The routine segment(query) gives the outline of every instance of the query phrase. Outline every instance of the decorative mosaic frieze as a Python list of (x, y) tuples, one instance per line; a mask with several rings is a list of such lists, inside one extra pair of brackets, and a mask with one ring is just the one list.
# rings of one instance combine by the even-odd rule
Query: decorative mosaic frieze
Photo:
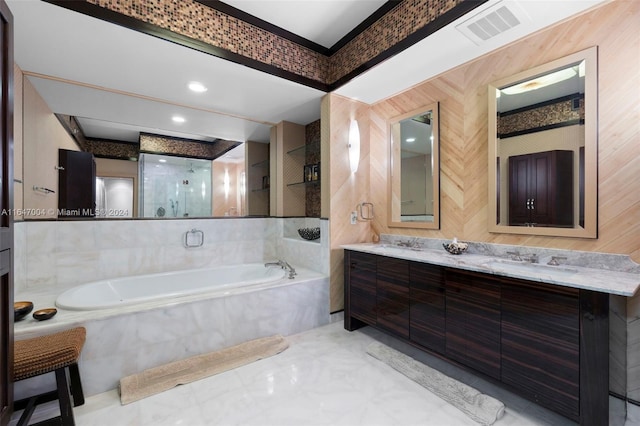
[(464, 1), (462, 0), (403, 0), (397, 6), (348, 43), (331, 57), (329, 76), (327, 81), (333, 83), (356, 69), (370, 60), (381, 54), (434, 20)]
[(581, 97), (578, 108), (573, 107), (574, 99), (564, 99), (558, 102), (528, 109), (511, 112), (503, 113), (498, 116), (497, 129), (499, 137), (504, 138), (542, 129), (560, 126), (564, 124), (574, 124), (580, 122), (584, 122), (584, 99)]
[[(210, 47), (206, 52), (228, 59), (233, 55), (239, 55), (232, 60), (243, 62), (241, 58), (246, 58), (249, 66), (286, 78), (329, 91), (368, 67), (395, 53), (389, 50), (418, 31), (424, 30), (413, 42), (427, 36), (431, 31), (424, 32), (425, 27), (431, 26), (435, 30), (445, 23), (442, 18), (450, 21), (487, 0), (404, 0), (335, 52), (330, 56), (276, 34), (194, 0), (83, 0), (87, 3), (159, 28)], [(98, 13), (74, 6), (71, 2), (57, 0), (45, 0), (55, 4), (88, 13), (93, 16)], [(130, 27), (145, 32), (149, 30), (131, 25)], [(401, 45), (398, 51), (409, 46)], [(98, 16), (109, 21), (114, 19)], [(187, 45), (194, 46), (185, 38)], [(180, 42), (169, 36), (172, 41)], [(459, 6), (458, 11), (452, 10)]]
[(130, 160), (137, 160), (139, 156), (139, 144), (131, 143), (127, 143), (108, 140), (94, 139), (86, 139), (85, 143), (87, 152), (91, 152), (95, 157)]
[(278, 68), (316, 81), (325, 82), (328, 68), (328, 57), (274, 34), (192, 0), (171, 1), (167, 0), (85, 0), (88, 2), (113, 11), (208, 44)]
[(240, 142), (228, 141), (219, 139), (211, 142), (194, 141), (151, 134), (140, 133), (140, 151), (148, 153), (174, 155), (184, 157), (197, 158), (213, 160), (240, 144)]

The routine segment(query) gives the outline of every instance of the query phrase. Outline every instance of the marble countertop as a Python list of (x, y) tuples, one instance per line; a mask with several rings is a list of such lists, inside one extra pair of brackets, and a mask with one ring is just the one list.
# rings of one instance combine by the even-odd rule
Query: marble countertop
[(356, 244), (341, 245), (344, 249), (380, 255), (459, 269), (533, 281), (601, 292), (624, 296), (633, 296), (640, 286), (640, 274), (632, 272), (622, 272), (578, 266), (567, 265), (549, 266), (546, 262), (536, 263), (530, 263), (523, 261), (514, 261), (504, 257), (489, 256), (481, 254), (465, 253), (458, 255), (451, 255), (443, 249), (439, 250), (431, 248), (412, 249), (388, 244), (362, 243)]

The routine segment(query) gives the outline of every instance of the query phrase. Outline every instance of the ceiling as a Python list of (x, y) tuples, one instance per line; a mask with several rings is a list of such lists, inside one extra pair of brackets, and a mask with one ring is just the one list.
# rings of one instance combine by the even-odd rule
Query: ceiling
[[(15, 60), (53, 112), (77, 116), (87, 137), (121, 140), (136, 140), (139, 131), (191, 139), (269, 142), (269, 127), (283, 120), (305, 125), (320, 118), (320, 101), (324, 92), (113, 24), (37, 0), (6, 0), (15, 18)], [(588, 9), (607, 0), (490, 0), (472, 12), (341, 86), (334, 93), (372, 104), (547, 26)], [(369, 0), (320, 0), (259, 1), (231, 0), (228, 4), (324, 46), (331, 46), (386, 2)], [(470, 18), (501, 3), (520, 10), (523, 17), (521, 24), (485, 42), (473, 41), (455, 28)], [(193, 93), (186, 88), (190, 81), (199, 81), (209, 89), (204, 93)], [(170, 118), (175, 115), (185, 117), (185, 123), (174, 123)]]

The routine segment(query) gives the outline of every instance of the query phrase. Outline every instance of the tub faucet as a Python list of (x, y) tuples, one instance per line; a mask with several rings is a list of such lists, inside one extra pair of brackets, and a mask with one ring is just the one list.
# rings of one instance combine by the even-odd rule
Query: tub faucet
[(288, 277), (289, 279), (293, 279), (297, 274), (294, 268), (284, 260), (279, 260), (276, 262), (269, 262), (265, 263), (265, 267), (275, 266), (279, 266), (280, 267), (286, 271), (288, 271)]

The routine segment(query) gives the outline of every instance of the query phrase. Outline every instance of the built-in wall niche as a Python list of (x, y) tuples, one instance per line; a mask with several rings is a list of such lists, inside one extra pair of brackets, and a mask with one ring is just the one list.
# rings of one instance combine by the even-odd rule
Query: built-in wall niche
[(488, 86), (489, 110), (489, 232), (593, 238), (597, 238), (597, 48), (593, 47), (492, 83)]

